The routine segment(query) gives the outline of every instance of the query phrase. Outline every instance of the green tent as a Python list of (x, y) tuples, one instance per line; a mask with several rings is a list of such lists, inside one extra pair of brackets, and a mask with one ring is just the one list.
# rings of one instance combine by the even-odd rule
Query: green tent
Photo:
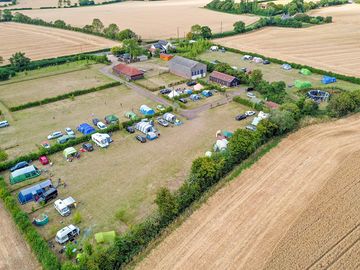
[(105, 120), (107, 124), (115, 124), (119, 122), (119, 118), (115, 115), (107, 115), (106, 117), (105, 115)]
[(115, 231), (111, 231), (107, 232), (100, 232), (95, 234), (95, 239), (97, 243), (104, 243), (113, 242), (115, 239), (116, 235)]
[(140, 120), (140, 119), (134, 112), (130, 111), (125, 113), (125, 117), (129, 118), (130, 120), (135, 121)]
[(73, 155), (77, 153), (76, 149), (72, 147), (67, 147), (69, 148), (66, 148), (63, 152), (65, 158), (69, 158), (68, 157)]
[(306, 75), (310, 75), (313, 73), (308, 69), (304, 68), (303, 67), (300, 71), (301, 74)]
[(28, 166), (21, 169), (16, 170), (10, 174), (10, 184), (15, 184), (30, 179), (37, 177), (41, 175), (41, 171), (36, 167), (32, 165), (30, 166)]
[(312, 84), (310, 82), (306, 81), (304, 81), (296, 80), (295, 83), (295, 87), (297, 87), (299, 89), (304, 89), (312, 87)]

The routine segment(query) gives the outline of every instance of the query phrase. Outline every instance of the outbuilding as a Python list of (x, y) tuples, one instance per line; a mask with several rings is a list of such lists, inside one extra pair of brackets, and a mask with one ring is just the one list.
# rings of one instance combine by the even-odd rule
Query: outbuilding
[(40, 196), (41, 195), (47, 190), (52, 187), (53, 187), (52, 184), (51, 180), (47, 180), (27, 188), (21, 190), (18, 194), (18, 199), (21, 205), (34, 200), (36, 196)]
[(144, 78), (144, 72), (134, 67), (124, 64), (119, 64), (113, 67), (113, 72), (117, 74), (118, 75), (125, 77), (128, 81), (140, 79)]
[(210, 75), (209, 80), (216, 83), (229, 87), (233, 87), (238, 85), (240, 84), (240, 80), (235, 77), (221, 72), (215, 71), (213, 71)]
[(151, 108), (146, 105), (141, 105), (140, 107), (140, 111), (143, 115), (148, 116), (153, 116), (155, 113), (155, 111)]
[(160, 55), (160, 59), (164, 60), (165, 61), (169, 61), (175, 56), (171, 54), (161, 53)]
[(41, 175), (41, 171), (36, 167), (33, 165), (31, 165), (15, 171), (10, 174), (10, 184), (15, 184), (30, 179), (37, 177)]
[(206, 77), (207, 70), (207, 66), (205, 64), (189, 59), (180, 56), (176, 56), (170, 60), (169, 63), (169, 68), (170, 72), (174, 74), (185, 78), (194, 80), (194, 79)]

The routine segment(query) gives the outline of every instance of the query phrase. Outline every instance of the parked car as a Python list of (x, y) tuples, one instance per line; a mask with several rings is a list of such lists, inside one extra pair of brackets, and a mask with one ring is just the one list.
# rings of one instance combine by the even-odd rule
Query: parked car
[(71, 128), (67, 127), (66, 129), (65, 127), (65, 131), (67, 135), (75, 135), (75, 133)]
[(97, 118), (93, 118), (95, 119), (92, 119), (92, 122), (94, 126), (97, 126), (97, 123), (101, 121)]
[(254, 111), (247, 111), (246, 110), (245, 115), (250, 116), (252, 116), (256, 114), (256, 112)]
[(247, 68), (246, 67), (242, 67), (244, 68), (241, 68), (241, 71), (245, 73), (247, 72)]
[(56, 188), (50, 188), (42, 194), (38, 202), (44, 202), (45, 204), (50, 201), (54, 199), (58, 196), (58, 192)]
[(45, 165), (49, 164), (49, 159), (45, 156), (40, 156), (39, 161), (42, 165)]
[(195, 81), (190, 81), (185, 84), (190, 87), (195, 85), (198, 83)]
[(162, 105), (160, 104), (156, 106), (156, 109), (160, 112), (162, 112), (166, 110), (166, 108)]
[(169, 123), (164, 119), (160, 117), (157, 119), (158, 124), (164, 127), (168, 127), (169, 125)]
[(75, 139), (75, 136), (73, 135), (65, 135), (61, 136), (61, 137), (57, 139), (57, 142), (60, 144), (64, 144), (68, 142), (69, 140), (74, 139)]
[(97, 127), (101, 130), (103, 130), (107, 128), (107, 127), (103, 122), (99, 121), (97, 124)]
[(9, 125), (8, 121), (4, 120), (6, 121), (0, 121), (0, 128), (6, 127), (10, 126)]
[(252, 125), (247, 125), (245, 128), (248, 130), (252, 131), (256, 131), (257, 130), (256, 126)]
[(247, 92), (254, 91), (254, 87), (248, 87), (246, 90)]
[(264, 60), (263, 63), (265, 65), (267, 65), (271, 63), (269, 60)]
[(167, 94), (171, 93), (171, 89), (162, 89), (161, 91), (160, 89), (160, 94), (164, 95)]
[(13, 172), (15, 171), (26, 167), (29, 166), (29, 163), (25, 161), (23, 161), (16, 164), (16, 165), (10, 168), (10, 171)]
[(239, 121), (243, 120), (247, 118), (247, 115), (245, 114), (239, 114), (241, 115), (237, 115), (235, 118), (235, 120)]
[(252, 98), (256, 98), (256, 95), (252, 93), (248, 92), (250, 93), (247, 93), (247, 97)]
[(127, 126), (129, 127), (126, 127), (126, 131), (132, 134), (133, 133), (135, 133), (135, 129), (131, 126)]
[(146, 138), (142, 136), (138, 135), (135, 136), (136, 140), (137, 140), (142, 143), (146, 143)]
[(86, 150), (88, 152), (92, 152), (94, 149), (92, 144), (90, 143), (84, 143), (82, 146), (82, 148)]
[(51, 133), (53, 134), (48, 135), (47, 139), (48, 138), (50, 140), (58, 138), (64, 135), (63, 134), (61, 131), (57, 131), (55, 132)]
[(49, 142), (47, 141), (45, 141), (41, 143), (41, 146), (46, 149), (50, 148), (51, 146)]
[(180, 98), (179, 101), (185, 104), (188, 102), (185, 98)]
[(227, 52), (226, 51), (225, 48), (221, 48), (220, 52), (221, 51), (223, 53)]

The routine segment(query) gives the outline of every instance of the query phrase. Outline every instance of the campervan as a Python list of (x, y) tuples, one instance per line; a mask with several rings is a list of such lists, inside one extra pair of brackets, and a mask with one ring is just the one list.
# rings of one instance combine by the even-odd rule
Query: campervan
[(65, 227), (58, 231), (54, 240), (60, 244), (63, 244), (74, 239), (74, 238), (80, 234), (80, 229), (77, 227), (71, 224), (71, 225)]
[(108, 137), (104, 134), (98, 133), (94, 133), (96, 134), (92, 134), (91, 137), (92, 141), (97, 145), (102, 148), (105, 148), (109, 146), (109, 144)]
[(66, 216), (70, 215), (71, 212), (66, 202), (60, 199), (59, 199), (55, 201), (54, 204), (55, 209), (58, 211), (61, 216)]

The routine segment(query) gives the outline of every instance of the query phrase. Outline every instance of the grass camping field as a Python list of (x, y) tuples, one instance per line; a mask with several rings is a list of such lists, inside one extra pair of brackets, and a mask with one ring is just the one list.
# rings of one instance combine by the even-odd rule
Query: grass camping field
[[(356, 178), (346, 179), (358, 171), (357, 162), (348, 162), (347, 157), (358, 156), (360, 148), (357, 143), (359, 139), (357, 131), (360, 127), (360, 119), (358, 115), (330, 123), (310, 126), (292, 134), (250, 168), (245, 171), (238, 177), (211, 197), (208, 201), (152, 251), (148, 257), (136, 269), (213, 269), (220, 267), (226, 269), (263, 269), (268, 259), (273, 258), (277, 263), (270, 264), (268, 269), (308, 269), (312, 262), (319, 258), (338, 240), (358, 224), (359, 210), (358, 205), (347, 198), (358, 198), (350, 188), (358, 182)], [(324, 185), (330, 180), (341, 183), (337, 188), (332, 185), (340, 194), (334, 191), (334, 201), (328, 197), (318, 204), (313, 205), (311, 199), (322, 194)], [(273, 252), (284, 236), (282, 252), (280, 258), (272, 257)], [(326, 222), (338, 224), (334, 239), (330, 238), (329, 231), (333, 232)], [(312, 208), (311, 215), (299, 221), (298, 216), (309, 207)], [(339, 255), (341, 251), (346, 251), (345, 246), (339, 245), (332, 255)], [(357, 248), (344, 254), (355, 259)], [(286, 233), (296, 221), (301, 222), (293, 228), (287, 236)], [(328, 216), (324, 222), (320, 220), (321, 213)], [(338, 212), (336, 220), (328, 211)], [(338, 269), (354, 269), (342, 266), (339, 260)], [(345, 242), (350, 248), (355, 238)], [(299, 268), (293, 262), (294, 256), (297, 263), (301, 264)], [(317, 226), (309, 226), (312, 222), (318, 222)], [(325, 245), (318, 248), (319, 240)], [(359, 262), (358, 257), (354, 261), (354, 266)], [(341, 173), (345, 167), (347, 174)], [(348, 224), (341, 229), (343, 222)], [(343, 207), (349, 213), (342, 212)], [(305, 252), (310, 245), (309, 253)], [(344, 194), (347, 199), (342, 199)]]
[(360, 5), (354, 4), (350, 4), (342, 6), (331, 7), (315, 10), (310, 13), (313, 16), (333, 16), (333, 24), (320, 25), (308, 28), (296, 29), (271, 27), (243, 35), (235, 36), (214, 40), (214, 42), (225, 46), (247, 51), (259, 53), (271, 57), (293, 62), (307, 65), (347, 75), (356, 76), (360, 76), (360, 70), (357, 63), (360, 58), (360, 49), (358, 45), (360, 34), (356, 29), (359, 24)]
[[(0, 25), (0, 54), (5, 60), (9, 59), (14, 52), (23, 52), (33, 60), (37, 60), (86, 52), (99, 50), (112, 47), (119, 43), (103, 38), (72, 31), (58, 29), (32, 25), (21, 24), (10, 22), (2, 22)], [(5, 61), (4, 64), (9, 63)]]
[(116, 23), (120, 29), (130, 28), (144, 39), (157, 39), (175, 37), (179, 34), (180, 37), (189, 32), (192, 25), (197, 24), (206, 25), (210, 27), (214, 33), (233, 29), (233, 23), (239, 20), (243, 21), (247, 24), (251, 24), (257, 20), (258, 16), (234, 15), (211, 11), (203, 8), (209, 1), (205, 0), (168, 0), (166, 1), (130, 1), (116, 4), (90, 7), (63, 9), (39, 10), (23, 10), (22, 13), (31, 17), (35, 17), (43, 19), (47, 21), (54, 21), (57, 19), (61, 19), (72, 25), (81, 27), (92, 22), (93, 18), (98, 18), (106, 25), (112, 23)]

